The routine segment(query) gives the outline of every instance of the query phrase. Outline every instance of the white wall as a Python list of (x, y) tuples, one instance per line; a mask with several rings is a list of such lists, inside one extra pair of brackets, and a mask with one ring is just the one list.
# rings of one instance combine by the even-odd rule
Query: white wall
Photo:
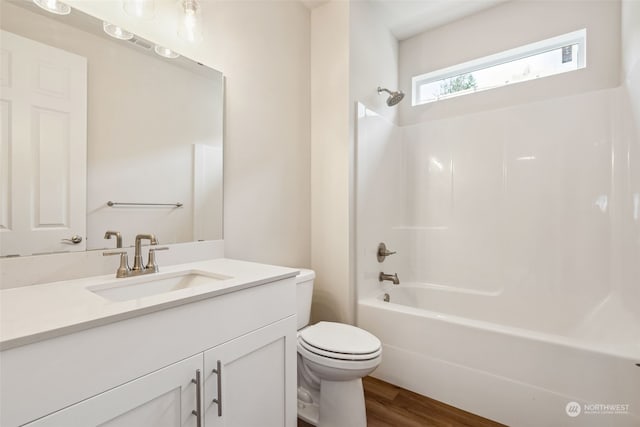
[(226, 255), (230, 257), (289, 266), (310, 266), (310, 136), (309, 49), (310, 13), (299, 1), (264, 2), (260, 1), (203, 1), (204, 42), (191, 45), (176, 38), (176, 2), (157, 2), (156, 20), (139, 21), (124, 14), (119, 1), (99, 2), (71, 0), (69, 4), (95, 16), (100, 16), (223, 72), (226, 78), (225, 86), (224, 231)]
[(318, 275), (315, 282), (312, 312), (312, 320), (350, 321), (351, 316), (350, 262), (349, 241), (350, 232), (349, 221), (349, 172), (350, 168), (349, 157), (349, 3), (340, 1), (332, 1), (312, 10), (311, 15), (311, 207), (311, 265)]
[(583, 28), (587, 28), (587, 68), (575, 72), (567, 73), (483, 92), (419, 106), (412, 107), (410, 102), (402, 102), (400, 106), (402, 124), (411, 124), (435, 118), (447, 117), (528, 102), (580, 93), (586, 91), (619, 86), (620, 76), (620, 3), (616, 1), (550, 1), (514, 0), (400, 42), (400, 86), (406, 93), (411, 93), (411, 78), (415, 76)]
[[(360, 2), (331, 1), (312, 10), (311, 65), (312, 86), (312, 266), (318, 275), (315, 285), (313, 318), (349, 322), (354, 320), (356, 269), (355, 239), (357, 234), (355, 177), (356, 139), (356, 102), (362, 101), (389, 120), (396, 120), (397, 109), (387, 107), (385, 103), (387, 96), (377, 94), (377, 86), (397, 89), (398, 43), (383, 23), (383, 18), (372, 2)], [(382, 236), (372, 236), (378, 240)]]
[[(378, 86), (394, 91), (398, 88), (398, 42), (384, 24), (384, 17), (375, 2), (357, 1), (350, 4), (349, 19), (349, 52), (350, 90), (353, 109), (356, 102), (361, 102), (369, 108), (391, 121), (397, 121), (398, 107), (387, 107), (386, 102), (388, 94), (377, 94)], [(352, 113), (352, 124), (355, 117)]]
[(299, 2), (228, 1), (211, 3), (215, 15), (211, 24), (216, 27), (211, 54), (220, 62), (220, 68), (226, 76), (225, 143), (225, 248), (229, 257), (296, 267), (310, 266), (310, 59), (310, 12)]

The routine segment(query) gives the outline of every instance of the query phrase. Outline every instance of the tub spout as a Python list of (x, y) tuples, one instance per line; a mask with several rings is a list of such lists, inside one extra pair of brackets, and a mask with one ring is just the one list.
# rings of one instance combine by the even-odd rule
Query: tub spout
[(398, 278), (397, 273), (391, 274), (386, 274), (382, 272), (380, 272), (379, 277), (379, 281), (381, 282), (386, 281), (384, 280), (390, 281), (395, 285), (399, 285), (400, 282)]

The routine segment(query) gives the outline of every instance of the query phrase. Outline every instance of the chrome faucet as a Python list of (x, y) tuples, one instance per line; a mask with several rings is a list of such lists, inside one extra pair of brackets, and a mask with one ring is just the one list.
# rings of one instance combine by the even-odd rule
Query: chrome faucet
[(142, 261), (141, 248), (141, 240), (149, 240), (151, 245), (157, 245), (158, 243), (155, 235), (151, 234), (138, 234), (135, 239), (135, 245), (134, 264), (131, 270), (133, 275), (140, 274), (145, 270), (144, 265)]
[[(121, 278), (159, 272), (159, 268), (155, 260), (155, 252), (170, 249), (167, 247), (158, 247), (156, 246), (149, 249), (148, 261), (145, 267), (142, 261), (141, 246), (141, 240), (149, 240), (151, 245), (156, 245), (159, 243), (153, 234), (141, 234), (136, 236), (135, 241), (135, 245), (134, 266), (129, 269), (127, 251), (103, 252), (103, 256), (114, 255), (120, 255), (120, 265), (116, 273), (116, 278)], [(117, 233), (111, 235), (116, 235), (118, 239), (121, 239), (118, 232), (106, 232), (109, 233)], [(118, 247), (121, 248), (121, 241), (119, 240)]]
[(122, 248), (122, 237), (120, 232), (116, 231), (106, 231), (104, 237), (104, 239), (109, 239), (113, 236), (117, 237), (116, 238), (116, 248)]
[(380, 272), (379, 277), (379, 282), (387, 281), (391, 281), (394, 285), (399, 285), (400, 283), (397, 273), (391, 274), (386, 274), (382, 272)]

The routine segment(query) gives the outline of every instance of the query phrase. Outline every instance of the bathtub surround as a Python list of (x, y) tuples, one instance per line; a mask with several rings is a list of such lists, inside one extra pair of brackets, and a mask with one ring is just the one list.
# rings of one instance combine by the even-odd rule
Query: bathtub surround
[(399, 250), (409, 263), (409, 275), (405, 280), (437, 284), (485, 294), (517, 292), (507, 305), (525, 301), (529, 304), (550, 304), (547, 295), (555, 295), (559, 304), (564, 304), (569, 296), (572, 304), (566, 308), (580, 312), (608, 294), (611, 281), (611, 228), (616, 220), (615, 197), (620, 190), (612, 180), (612, 157), (622, 156), (626, 149), (618, 147), (619, 89), (585, 93), (563, 98), (427, 122), (402, 128), (401, 159), (395, 170), (403, 171), (404, 179), (395, 190), (400, 196), (396, 211), (401, 215), (392, 226), (393, 237), (388, 241), (400, 240)]
[[(619, 417), (621, 425), (632, 425), (640, 415), (632, 409), (640, 406), (639, 374), (634, 365), (640, 357), (640, 327), (635, 270), (637, 264), (626, 258), (638, 250), (628, 239), (638, 239), (630, 205), (634, 195), (627, 180), (637, 171), (624, 162), (611, 162), (632, 150), (637, 141), (622, 132), (630, 128), (621, 99), (621, 87), (407, 126), (398, 127), (362, 107), (358, 129), (359, 295), (358, 324), (379, 336), (385, 344), (385, 357), (375, 376), (464, 409), (509, 424), (547, 425), (560, 421), (548, 410), (571, 400), (582, 402), (618, 401), (631, 404), (631, 418)], [(380, 270), (399, 272), (406, 296), (389, 285), (380, 285), (375, 277)], [(540, 359), (527, 361), (523, 354), (535, 354), (543, 360), (556, 360), (556, 367), (567, 372), (562, 376), (548, 365), (531, 377), (522, 376)], [(398, 250), (398, 254), (379, 265), (374, 254), (379, 239)], [(481, 359), (499, 347), (510, 356), (501, 362), (506, 372)], [(583, 375), (566, 369), (576, 363), (586, 372), (606, 372), (585, 376), (593, 385), (578, 381)], [(511, 413), (490, 405), (509, 398), (516, 409)], [(379, 301), (383, 291), (391, 294), (391, 306)], [(379, 198), (385, 199), (393, 209), (380, 209)], [(562, 388), (546, 380), (562, 377)], [(534, 397), (540, 406), (523, 404)], [(479, 335), (486, 337), (475, 344), (470, 343)], [(460, 343), (471, 346), (461, 353)]]
[[(587, 28), (587, 69), (418, 107), (400, 103), (400, 127), (362, 105), (358, 115), (356, 154), (357, 186), (357, 253), (358, 325), (379, 336), (385, 345), (385, 359), (374, 375), (439, 400), (510, 425), (636, 425), (640, 419), (640, 373), (635, 365), (640, 359), (640, 290), (637, 285), (640, 251), (640, 195), (638, 120), (638, 6), (633, 2), (533, 2), (512, 1), (400, 43), (400, 87), (407, 92), (411, 76), (436, 68), (573, 30), (576, 25)], [(592, 403), (614, 402), (631, 405), (625, 415), (568, 417), (564, 406), (569, 402)], [(401, 287), (377, 283), (378, 271), (399, 272)], [(380, 240), (399, 252), (379, 265), (375, 251)], [(486, 31), (497, 20), (519, 28), (506, 40), (498, 31)], [(530, 27), (547, 16), (549, 25)], [(443, 55), (424, 55), (438, 46)], [(390, 304), (382, 301), (384, 291), (390, 294)], [(479, 43), (465, 43), (471, 37)]]

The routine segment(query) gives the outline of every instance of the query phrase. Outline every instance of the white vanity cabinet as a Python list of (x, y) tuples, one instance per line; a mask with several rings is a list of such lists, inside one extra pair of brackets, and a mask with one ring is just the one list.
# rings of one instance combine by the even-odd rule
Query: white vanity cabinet
[[(204, 353), (204, 406), (205, 412), (204, 423), (205, 427), (241, 427), (284, 426), (292, 425), (287, 410), (290, 390), (296, 390), (296, 353), (295, 334), (290, 338), (288, 331), (296, 329), (295, 316), (216, 347)], [(293, 365), (293, 371), (289, 372)]]
[[(185, 427), (223, 426), (246, 427), (296, 427), (296, 322), (295, 281), (292, 277), (201, 300), (9, 349), (0, 352), (0, 426), (9, 427), (25, 425), (36, 427)], [(200, 417), (196, 416), (198, 405), (198, 385), (195, 381), (198, 369), (200, 373)]]
[(196, 372), (202, 368), (202, 355), (197, 355), (117, 387), (28, 424), (29, 427), (71, 427), (75, 426), (128, 427), (197, 427), (197, 414), (192, 413), (197, 407), (197, 393)]

